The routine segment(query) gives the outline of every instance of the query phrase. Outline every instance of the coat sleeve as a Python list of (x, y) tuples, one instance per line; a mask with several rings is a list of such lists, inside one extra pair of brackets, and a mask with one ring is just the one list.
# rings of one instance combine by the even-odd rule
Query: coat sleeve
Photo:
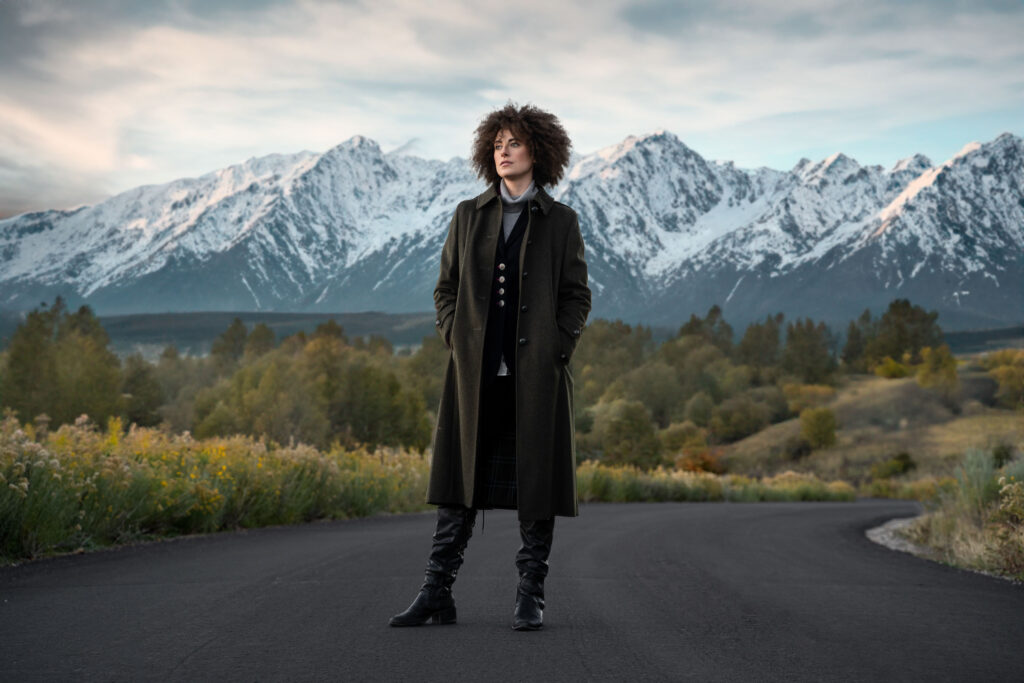
[(584, 246), (577, 216), (574, 214), (572, 224), (567, 232), (557, 296), (557, 310), (556, 317), (562, 338), (564, 361), (568, 362), (577, 344), (591, 308), (591, 291), (588, 285), (587, 265), (584, 259)]
[(458, 211), (456, 211), (451, 220), (440, 260), (440, 272), (438, 281), (433, 294), (436, 312), (435, 327), (447, 347), (451, 348), (450, 337), (458, 293), (461, 256), (459, 252), (460, 248), (458, 232)]

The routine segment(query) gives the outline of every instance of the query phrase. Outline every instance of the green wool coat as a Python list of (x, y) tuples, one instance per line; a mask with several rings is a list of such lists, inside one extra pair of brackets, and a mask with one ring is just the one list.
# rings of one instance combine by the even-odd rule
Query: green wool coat
[[(573, 380), (568, 364), (592, 306), (578, 214), (540, 189), (528, 207), (528, 222), (519, 253), (519, 305), (516, 329), (516, 443), (518, 518), (524, 521), (578, 515), (575, 467)], [(495, 186), (473, 199), (460, 202), (451, 221), (440, 261), (440, 275), (434, 292), (437, 330), (450, 351), (439, 408), (427, 499), (427, 503), (472, 505), (474, 497), (484, 345), (498, 237), (502, 226), (502, 204)]]

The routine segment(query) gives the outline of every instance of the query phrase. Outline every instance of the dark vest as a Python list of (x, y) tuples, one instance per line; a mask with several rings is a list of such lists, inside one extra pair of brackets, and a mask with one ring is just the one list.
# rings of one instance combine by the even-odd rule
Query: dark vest
[(509, 375), (514, 375), (517, 343), (516, 332), (519, 302), (519, 256), (521, 243), (528, 223), (530, 211), (536, 205), (530, 200), (520, 214), (507, 240), (500, 225), (490, 293), (490, 308), (485, 335), (483, 359), (483, 381), (488, 385), (497, 375), (503, 353)]

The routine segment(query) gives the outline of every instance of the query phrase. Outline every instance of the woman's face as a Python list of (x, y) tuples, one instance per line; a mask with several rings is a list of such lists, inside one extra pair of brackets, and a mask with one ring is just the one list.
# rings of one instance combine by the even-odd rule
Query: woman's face
[(526, 145), (525, 141), (517, 137), (507, 129), (502, 129), (494, 140), (494, 160), (498, 176), (509, 182), (532, 177), (532, 172), (534, 160)]

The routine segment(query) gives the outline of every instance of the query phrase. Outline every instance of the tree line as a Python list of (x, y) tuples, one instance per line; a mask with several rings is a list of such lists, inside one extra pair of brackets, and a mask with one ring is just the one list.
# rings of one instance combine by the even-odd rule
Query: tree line
[[(248, 328), (237, 318), (215, 341), (208, 357), (185, 357), (169, 345), (154, 364), (135, 354), (122, 360), (110, 350), (110, 339), (88, 306), (71, 312), (60, 299), (29, 313), (0, 357), (0, 405), (43, 428), (69, 423), (84, 413), (101, 425), (113, 416), (141, 426), (157, 426), (202, 437), (243, 433), (282, 444), (300, 442), (322, 447), (334, 445), (400, 445), (421, 450), (428, 448), (448, 353), (436, 335), (427, 336), (417, 351), (397, 353), (383, 337), (349, 338), (334, 320), (279, 340), (265, 324)], [(655, 344), (650, 327), (597, 319), (587, 327), (572, 362), (576, 393), (577, 443), (580, 457), (647, 467), (665, 463), (697, 469), (714, 469), (713, 450), (815, 406), (830, 396), (843, 374), (875, 371), (890, 364), (917, 364), (928, 358), (940, 374), (944, 357), (936, 314), (898, 299), (876, 320), (868, 310), (847, 328), (844, 343), (823, 323), (804, 318), (788, 322), (781, 313), (747, 326), (739, 341), (717, 305), (701, 317), (693, 315), (670, 338)]]

